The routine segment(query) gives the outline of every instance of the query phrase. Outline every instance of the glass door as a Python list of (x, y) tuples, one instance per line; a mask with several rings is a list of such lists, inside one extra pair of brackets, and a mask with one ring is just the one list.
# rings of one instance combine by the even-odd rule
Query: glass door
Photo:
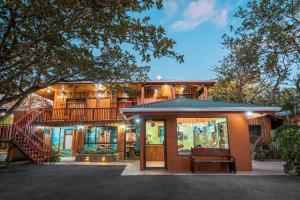
[(146, 161), (146, 168), (165, 168), (165, 125), (164, 121), (158, 120), (150, 120), (146, 121), (146, 151), (145, 149), (146, 155), (145, 153)]

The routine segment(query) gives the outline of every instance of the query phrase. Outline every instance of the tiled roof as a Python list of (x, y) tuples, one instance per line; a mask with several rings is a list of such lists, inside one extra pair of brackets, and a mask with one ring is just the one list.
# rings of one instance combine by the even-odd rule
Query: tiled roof
[(138, 105), (123, 109), (123, 112), (137, 112), (141, 111), (154, 112), (179, 111), (234, 111), (280, 111), (280, 107), (270, 106), (250, 104), (236, 103), (231, 103), (219, 101), (200, 100), (192, 99), (176, 99), (174, 100), (160, 101), (156, 102)]

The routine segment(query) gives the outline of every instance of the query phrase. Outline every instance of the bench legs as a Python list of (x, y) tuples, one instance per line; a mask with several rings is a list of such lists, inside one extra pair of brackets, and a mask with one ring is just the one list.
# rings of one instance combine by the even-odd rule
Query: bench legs
[[(235, 174), (236, 173), (236, 169), (235, 162), (229, 162), (228, 164), (229, 168), (229, 172)], [(196, 163), (192, 162), (191, 163), (191, 172), (194, 173), (195, 173), (195, 169), (194, 164)]]
[(229, 169), (230, 173), (236, 174), (234, 173), (236, 173), (236, 169), (235, 162), (228, 163), (229, 165)]
[(192, 161), (191, 164), (191, 172), (194, 173), (195, 171), (194, 167), (194, 163)]

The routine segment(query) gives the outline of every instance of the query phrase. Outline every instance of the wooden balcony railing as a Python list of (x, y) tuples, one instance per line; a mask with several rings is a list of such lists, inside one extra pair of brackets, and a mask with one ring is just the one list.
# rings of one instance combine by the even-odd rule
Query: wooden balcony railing
[(36, 120), (36, 122), (45, 122), (66, 121), (72, 121), (85, 122), (98, 121), (119, 120), (123, 119), (121, 114), (119, 108), (56, 108), (54, 109), (46, 109)]

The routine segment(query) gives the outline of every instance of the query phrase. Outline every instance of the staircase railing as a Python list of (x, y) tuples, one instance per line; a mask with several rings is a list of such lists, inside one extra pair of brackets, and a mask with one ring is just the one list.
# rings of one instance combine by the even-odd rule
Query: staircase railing
[(35, 121), (38, 117), (40, 115), (44, 112), (43, 110), (39, 111), (40, 110), (31, 110), (24, 116), (16, 122), (15, 122), (13, 126), (14, 130), (14, 138), (13, 142), (28, 156), (36, 163), (39, 164), (43, 164), (43, 163), (51, 154), (51, 149), (40, 137), (35, 134), (36, 130), (35, 125)]

